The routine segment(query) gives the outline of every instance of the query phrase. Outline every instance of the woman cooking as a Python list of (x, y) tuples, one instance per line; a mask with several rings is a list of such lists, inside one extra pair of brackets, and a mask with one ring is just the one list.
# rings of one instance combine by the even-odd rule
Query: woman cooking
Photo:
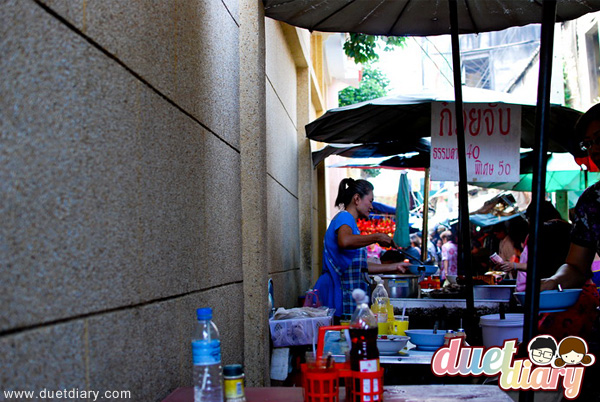
[(391, 245), (394, 240), (385, 233), (375, 233), (367, 235), (361, 235), (356, 222), (358, 218), (368, 219), (369, 213), (372, 209), (373, 195), (373, 185), (365, 180), (345, 179), (341, 180), (335, 204), (341, 210), (332, 220), (325, 234), (323, 256), (323, 273), (317, 281), (315, 287), (318, 291), (323, 305), (334, 308), (336, 321), (343, 317), (349, 319), (355, 307), (351, 292), (358, 287), (368, 292), (368, 274), (391, 273), (404, 273), (407, 269), (408, 263), (379, 264), (367, 262), (367, 246), (374, 243), (378, 243), (382, 246), (387, 247)]

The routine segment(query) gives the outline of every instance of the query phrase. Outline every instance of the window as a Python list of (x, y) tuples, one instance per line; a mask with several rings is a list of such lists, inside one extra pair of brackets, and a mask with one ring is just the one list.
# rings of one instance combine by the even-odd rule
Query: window
[(585, 35), (588, 64), (590, 84), (590, 100), (592, 103), (596, 103), (596, 99), (600, 97), (600, 85), (599, 81), (600, 77), (600, 46), (598, 34), (598, 27), (596, 26), (589, 31)]

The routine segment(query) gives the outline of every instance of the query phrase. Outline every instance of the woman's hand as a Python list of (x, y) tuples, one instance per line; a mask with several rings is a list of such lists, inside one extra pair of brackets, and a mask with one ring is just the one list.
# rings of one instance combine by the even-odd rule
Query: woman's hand
[(497, 268), (502, 271), (507, 272), (509, 272), (516, 269), (516, 267), (515, 263), (511, 262), (504, 261), (503, 263), (497, 265), (496, 268)]
[(392, 245), (393, 241), (393, 239), (388, 235), (384, 233), (375, 233), (376, 237), (375, 243), (376, 241), (380, 246), (384, 247), (388, 247)]
[(401, 273), (401, 274), (405, 273), (409, 271), (409, 267), (410, 263), (402, 262), (400, 263), (396, 263), (394, 269), (396, 270), (393, 272)]

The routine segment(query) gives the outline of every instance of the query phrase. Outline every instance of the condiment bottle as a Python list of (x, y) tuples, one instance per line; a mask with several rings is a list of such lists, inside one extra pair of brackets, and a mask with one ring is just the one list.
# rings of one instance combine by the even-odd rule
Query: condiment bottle
[(381, 277), (375, 275), (374, 280), (377, 284), (372, 294), (373, 302), (371, 308), (373, 313), (377, 319), (378, 325), (378, 335), (385, 335), (390, 334), (390, 325), (394, 320), (393, 308), (390, 302), (388, 294), (383, 284)]
[[(377, 345), (378, 325), (377, 320), (371, 311), (368, 306), (368, 297), (362, 289), (355, 289), (352, 294), (353, 298), (358, 303), (356, 309), (352, 316), (349, 331), (351, 340), (350, 361), (350, 367), (352, 371), (364, 373), (367, 372), (378, 372), (380, 368), (379, 351)], [(370, 380), (366, 379), (360, 381), (360, 379), (354, 379), (351, 385), (351, 390), (350, 395), (356, 395), (352, 402), (364, 402), (358, 392), (371, 392), (381, 388), (384, 384), (379, 384), (377, 379), (373, 384), (373, 389), (371, 390)], [(380, 397), (376, 395), (371, 401), (379, 401)]]
[(238, 364), (226, 365), (223, 369), (224, 378), (225, 400), (227, 402), (245, 402), (246, 400), (244, 390), (244, 374), (242, 365)]
[(466, 342), (466, 335), (465, 331), (462, 327), (462, 317), (460, 320), (460, 328), (456, 331), (455, 336), (461, 338), (461, 346), (464, 346)]
[(453, 330), (449, 329), (450, 330), (447, 330), (444, 336), (444, 346), (449, 346), (450, 342), (450, 340), (454, 338), (455, 337), (455, 333)]

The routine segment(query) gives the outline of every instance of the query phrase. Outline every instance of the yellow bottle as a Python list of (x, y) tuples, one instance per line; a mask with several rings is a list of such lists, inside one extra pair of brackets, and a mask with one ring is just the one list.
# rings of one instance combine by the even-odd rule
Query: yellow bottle
[(390, 330), (389, 326), (394, 320), (393, 307), (390, 302), (387, 292), (383, 285), (383, 281), (379, 276), (375, 276), (373, 280), (377, 283), (372, 295), (372, 304), (371, 309), (373, 313), (377, 318), (378, 324), (378, 335), (386, 335), (390, 334)]

